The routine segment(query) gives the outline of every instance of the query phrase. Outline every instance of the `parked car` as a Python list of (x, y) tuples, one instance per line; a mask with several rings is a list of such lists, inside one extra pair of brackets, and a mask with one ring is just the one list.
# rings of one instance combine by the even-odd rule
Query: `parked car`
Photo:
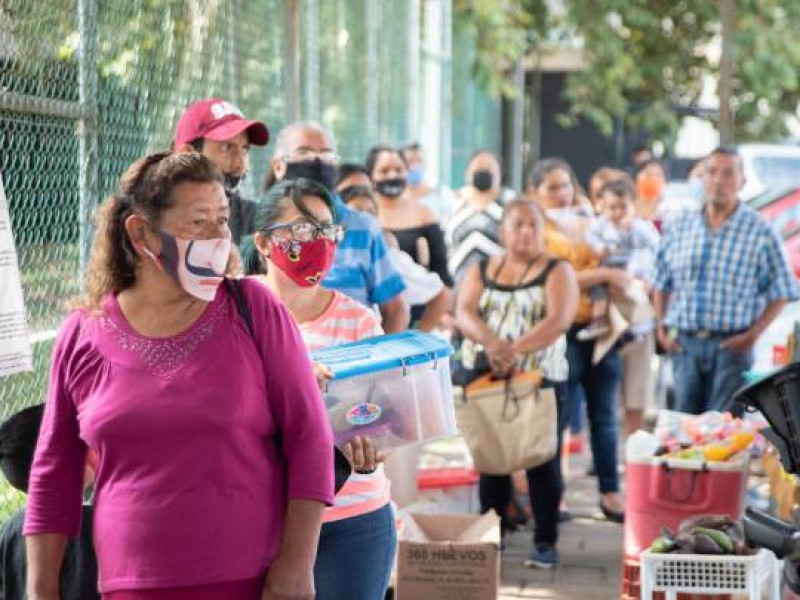
[(745, 183), (740, 193), (741, 198), (749, 200), (763, 193), (800, 185), (800, 147), (791, 145), (749, 144), (742, 144), (737, 147), (742, 158)]
[(773, 225), (784, 240), (785, 246), (796, 277), (800, 278), (800, 181), (796, 185), (779, 189), (761, 194), (750, 200), (748, 204), (755, 209)]

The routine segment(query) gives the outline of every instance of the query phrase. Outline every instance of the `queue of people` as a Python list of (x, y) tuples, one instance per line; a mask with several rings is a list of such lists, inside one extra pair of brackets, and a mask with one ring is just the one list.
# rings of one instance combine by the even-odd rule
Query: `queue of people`
[[(239, 187), (248, 170), (247, 147), (269, 143), (269, 130), (221, 99), (207, 99), (188, 107), (177, 126), (172, 150), (137, 160), (120, 179), (119, 190), (100, 207), (84, 299), (68, 315), (56, 339), (50, 382), (32, 464), (22, 477), (29, 496), (25, 514), (0, 539), (26, 540), (25, 575), (28, 598), (51, 600), (76, 586), (64, 580), (64, 561), (78, 550), (67, 540), (80, 534), (87, 457), (92, 457), (91, 557), (97, 564), (99, 596), (109, 600), (341, 598), (379, 600), (386, 592), (398, 537), (391, 503), (414, 460), (388, 465), (367, 436), (335, 449), (321, 393), (332, 374), (325, 365), (310, 363), (309, 351), (415, 327), (448, 335), (457, 347), (453, 384), (463, 386), (486, 373), (503, 378), (536, 371), (557, 402), (556, 455), (525, 471), (535, 528), (527, 566), (549, 568), (558, 564), (558, 526), (563, 517), (562, 435), (586, 407), (600, 512), (618, 524), (625, 518), (618, 471), (618, 404), (625, 408), (625, 434), (642, 427), (656, 343), (674, 362), (678, 408), (687, 412), (729, 408), (757, 337), (798, 292), (779, 238), (763, 220), (736, 198), (742, 182), (741, 162), (733, 149), (718, 148), (703, 162), (704, 207), (676, 217), (660, 210), (665, 169), (650, 156), (633, 176), (611, 168), (598, 171), (585, 195), (569, 162), (553, 157), (535, 163), (523, 195), (502, 186), (502, 161), (489, 150), (478, 150), (467, 163), (464, 187), (452, 193), (426, 182), (421, 147), (374, 146), (361, 164), (342, 164), (331, 133), (315, 123), (291, 123), (278, 134), (261, 202), (243, 199)], [(511, 474), (480, 474), (480, 510), (499, 514), (504, 533), (513, 528), (508, 512), (513, 493)], [(610, 315), (625, 298), (650, 316), (615, 332)], [(339, 490), (335, 485), (335, 464), (341, 452), (353, 471)], [(6, 452), (0, 427), (0, 467)]]

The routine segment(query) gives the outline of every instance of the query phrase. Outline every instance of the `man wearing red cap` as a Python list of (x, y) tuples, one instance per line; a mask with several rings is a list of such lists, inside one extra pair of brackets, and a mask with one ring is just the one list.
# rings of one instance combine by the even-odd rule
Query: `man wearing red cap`
[(248, 170), (248, 150), (250, 145), (265, 146), (269, 140), (269, 131), (263, 122), (245, 119), (241, 111), (235, 105), (220, 99), (212, 98), (195, 102), (184, 111), (177, 125), (174, 140), (174, 149), (178, 151), (198, 151), (207, 156), (223, 173), (225, 191), (230, 203), (230, 216), (229, 225), (234, 243), (239, 244), (243, 236), (251, 233), (257, 204), (242, 197), (239, 188)]

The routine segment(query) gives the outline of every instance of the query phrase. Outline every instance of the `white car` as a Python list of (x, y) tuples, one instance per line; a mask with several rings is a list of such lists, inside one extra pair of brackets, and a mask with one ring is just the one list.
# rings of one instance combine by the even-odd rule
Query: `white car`
[(746, 201), (768, 190), (791, 187), (800, 184), (800, 147), (791, 145), (747, 144), (738, 145), (738, 150), (742, 158), (745, 183), (740, 193), (740, 197)]

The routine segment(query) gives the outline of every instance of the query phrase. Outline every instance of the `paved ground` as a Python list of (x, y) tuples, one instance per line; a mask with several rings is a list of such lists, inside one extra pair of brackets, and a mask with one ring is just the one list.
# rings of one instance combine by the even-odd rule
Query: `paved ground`
[(605, 521), (597, 505), (596, 479), (585, 476), (586, 460), (584, 456), (572, 457), (567, 485), (567, 499), (571, 511), (575, 516), (574, 520), (561, 526), (558, 550), (561, 558), (560, 566), (551, 570), (528, 569), (523, 564), (531, 548), (532, 534), (529, 529), (511, 534), (502, 561), (502, 578), (501, 599), (610, 600), (620, 597), (620, 580), (623, 534), (623, 526)]

